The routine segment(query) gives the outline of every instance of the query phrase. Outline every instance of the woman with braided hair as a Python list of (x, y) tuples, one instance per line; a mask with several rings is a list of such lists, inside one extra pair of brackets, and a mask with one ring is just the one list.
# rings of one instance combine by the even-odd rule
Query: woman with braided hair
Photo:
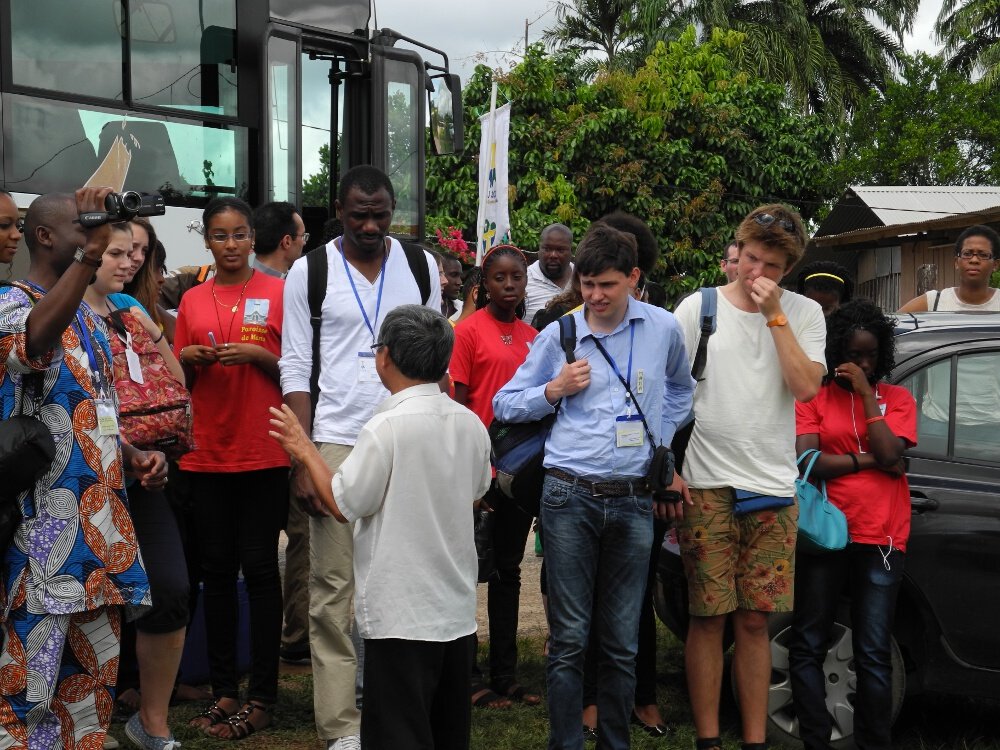
[[(522, 251), (511, 245), (497, 245), (483, 259), (475, 312), (455, 326), (455, 344), (449, 370), (455, 385), (455, 399), (477, 414), (487, 428), (493, 420), (492, 400), (497, 391), (508, 382), (527, 357), (529, 345), (538, 332), (520, 319), (524, 312), (527, 277), (527, 262)], [(520, 565), (532, 520), (531, 516), (502, 494), (494, 484), (484, 501), (493, 511), (493, 545), (496, 567), (488, 579), (488, 600), (490, 643), (490, 683), (486, 685), (477, 667), (473, 668), (471, 695), (473, 705), (507, 709), (512, 699), (532, 706), (541, 702), (540, 696), (528, 691), (516, 681), (517, 647), (516, 642), (520, 585)]]
[(910, 495), (902, 459), (903, 450), (916, 444), (916, 405), (907, 389), (884, 382), (894, 365), (894, 321), (872, 302), (858, 298), (842, 306), (828, 317), (827, 374), (817, 396), (807, 403), (796, 402), (796, 451), (821, 450), (811, 474), (826, 482), (828, 499), (846, 515), (850, 542), (844, 550), (810, 555), (800, 550), (795, 564), (795, 603), (789, 657), (794, 704), (803, 743), (807, 750), (829, 750), (832, 722), (826, 703), (826, 681), (823, 669), (841, 591), (848, 589), (857, 684), (854, 706), (854, 735), (859, 749), (891, 748), (890, 728), (892, 680), (890, 646), (897, 593), (902, 580), (910, 521)]

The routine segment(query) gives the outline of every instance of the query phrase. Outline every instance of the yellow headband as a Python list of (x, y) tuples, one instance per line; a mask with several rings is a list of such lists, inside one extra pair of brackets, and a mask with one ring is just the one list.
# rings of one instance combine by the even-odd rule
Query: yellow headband
[(804, 281), (808, 281), (811, 279), (818, 277), (827, 277), (835, 280), (841, 283), (841, 284), (845, 284), (844, 279), (840, 277), (833, 274), (822, 272), (811, 274), (804, 279)]

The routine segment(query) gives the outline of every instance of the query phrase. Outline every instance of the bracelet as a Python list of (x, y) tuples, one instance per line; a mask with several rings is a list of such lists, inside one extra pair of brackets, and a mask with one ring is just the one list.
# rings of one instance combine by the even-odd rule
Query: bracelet
[(186, 347), (182, 347), (182, 348), (178, 353), (178, 362), (183, 365), (185, 364), (183, 356), (185, 351)]
[(857, 455), (853, 453), (849, 453), (848, 455), (851, 459), (853, 463), (853, 469), (854, 473), (858, 473), (860, 470), (860, 466)]
[(152, 342), (154, 345), (159, 343), (164, 337), (164, 331), (161, 330), (159, 336), (154, 340)]
[(884, 414), (865, 419), (866, 425), (870, 425), (877, 422), (885, 421)]

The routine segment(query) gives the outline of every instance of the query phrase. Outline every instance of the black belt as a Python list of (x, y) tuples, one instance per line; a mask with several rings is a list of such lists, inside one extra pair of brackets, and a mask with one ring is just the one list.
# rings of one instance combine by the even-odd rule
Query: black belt
[(581, 487), (587, 490), (595, 497), (622, 497), (637, 494), (646, 494), (648, 490), (645, 478), (636, 480), (613, 480), (592, 482), (575, 476), (557, 468), (548, 468), (547, 474), (561, 480)]

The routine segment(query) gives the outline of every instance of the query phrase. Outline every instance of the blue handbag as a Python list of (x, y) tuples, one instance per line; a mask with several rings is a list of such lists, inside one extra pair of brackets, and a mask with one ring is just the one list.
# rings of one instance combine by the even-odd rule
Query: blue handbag
[(799, 456), (797, 463), (801, 471), (803, 462), (808, 458), (808, 462), (801, 477), (795, 481), (796, 496), (799, 504), (798, 535), (797, 549), (807, 552), (820, 553), (841, 550), (845, 548), (849, 541), (847, 522), (844, 513), (827, 499), (826, 480), (821, 480), (819, 488), (808, 480), (813, 467), (821, 452), (816, 449), (808, 449)]

